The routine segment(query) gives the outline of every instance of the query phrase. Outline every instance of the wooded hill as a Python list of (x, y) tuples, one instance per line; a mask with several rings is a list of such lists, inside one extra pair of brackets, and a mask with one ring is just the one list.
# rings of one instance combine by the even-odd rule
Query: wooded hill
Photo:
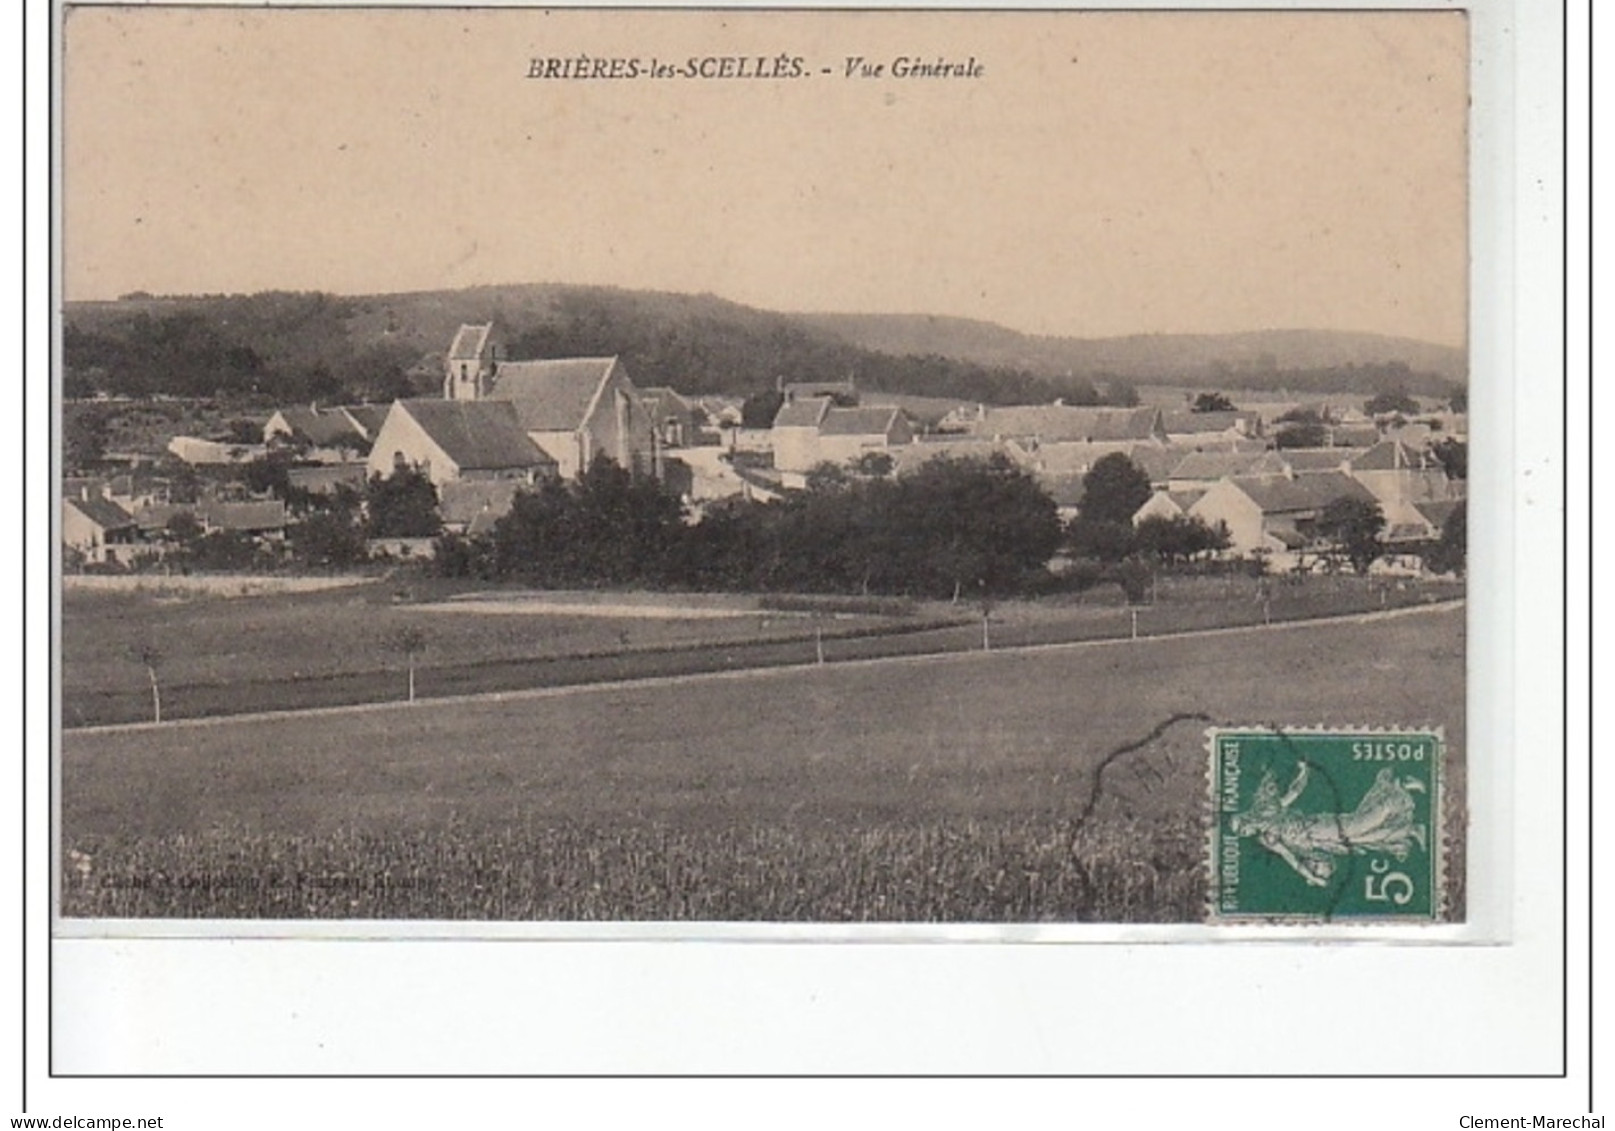
[(496, 320), (505, 331), (511, 358), (619, 355), (640, 385), (671, 385), (685, 392), (748, 395), (773, 387), (777, 379), (809, 381), (855, 380), (866, 389), (998, 403), (1100, 402), (1102, 392), (1126, 402), (1133, 383), (1370, 393), (1393, 389), (1442, 397), (1454, 391), (1462, 374), (1462, 354), (1423, 343), (1314, 332), (1095, 340), (1033, 338), (985, 322), (917, 316), (792, 315), (759, 310), (711, 296), (544, 284), (368, 296), (273, 292), (242, 296), (155, 297), (135, 294), (112, 302), (69, 303), (64, 314), (65, 395), (214, 396), (279, 403), (429, 394), (437, 390), (442, 353), (460, 323)]

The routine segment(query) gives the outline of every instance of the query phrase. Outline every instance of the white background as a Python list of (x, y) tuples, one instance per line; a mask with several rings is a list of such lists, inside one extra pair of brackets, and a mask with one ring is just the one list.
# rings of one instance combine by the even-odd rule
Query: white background
[[(1458, 1127), (1459, 1115), (1577, 1114), (1587, 1110), (1588, 748), (1588, 466), (1587, 239), (1585, 12), (1572, 12), (1569, 108), (1570, 331), (1563, 338), (1560, 20), (1557, 4), (1477, 4), (1497, 38), (1475, 46), (1490, 67), (1475, 76), (1481, 130), (1517, 141), (1511, 178), (1489, 213), (1477, 185), (1476, 252), (1514, 269), (1475, 278), (1477, 378), (1503, 424), (1490, 467), (1509, 506), (1492, 517), (1498, 573), (1476, 607), (1514, 610), (1498, 633), (1471, 685), (1495, 689), (1473, 714), (1472, 732), (1506, 703), (1499, 749), (1512, 749), (1512, 858), (1503, 944), (1466, 946), (1234, 944), (1216, 946), (485, 942), (70, 940), (54, 947), (57, 1056), (130, 1073), (1148, 1073), (1221, 1074), (1401, 1072), (1570, 1075), (1570, 1079), (868, 1081), (232, 1080), (48, 1079), (47, 594), (49, 553), (47, 7), (29, 4), (25, 325), (27, 414), (4, 414), (8, 451), (27, 451), (25, 554), (0, 555), (0, 567), (16, 577), (25, 560), (27, 798), (9, 792), (0, 813), (27, 811), (27, 1025), (0, 1026), (0, 1116), (20, 1111), (24, 1042), (30, 1115), (165, 1115), (165, 1127), (428, 1127), (497, 1114), (523, 1122), (938, 1122), (1004, 1123), (1034, 1115), (1072, 1125), (1136, 1118), (1142, 1124)], [(14, 840), (0, 861), (9, 930), (0, 935), (18, 971), (22, 861)], [(1560, 546), (1568, 512), (1569, 676), (1563, 671)], [(1568, 967), (1561, 968), (1560, 891), (1569, 890)], [(1568, 781), (1559, 775), (1565, 696), (1569, 694)], [(1561, 805), (1569, 794), (1568, 873), (1561, 866)]]

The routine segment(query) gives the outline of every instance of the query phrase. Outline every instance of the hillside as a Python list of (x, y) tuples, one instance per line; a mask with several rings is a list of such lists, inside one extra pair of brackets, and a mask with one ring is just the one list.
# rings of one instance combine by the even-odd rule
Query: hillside
[(888, 315), (791, 315), (752, 308), (717, 297), (547, 283), (363, 296), (273, 292), (245, 296), (127, 297), (113, 302), (69, 303), (63, 315), (67, 394), (218, 396), (277, 402), (358, 397), (380, 400), (434, 390), (442, 352), (460, 323), (496, 320), (506, 333), (511, 358), (618, 354), (641, 385), (671, 385), (687, 392), (747, 395), (772, 388), (777, 380), (822, 381), (846, 379), (895, 394), (1007, 403), (1043, 402), (1061, 396), (1075, 403), (1097, 403), (1096, 384), (1125, 400), (1136, 383), (1371, 394), (1390, 387), (1441, 397), (1464, 378), (1462, 352), (1415, 341), (1315, 331), (1278, 331), (1229, 335), (1162, 335), (1094, 340), (1030, 337), (991, 323), (944, 317)]
[(864, 348), (896, 354), (925, 350), (982, 364), (1011, 366), (1054, 378), (1069, 373), (1096, 378), (1112, 375), (1137, 383), (1228, 384), (1236, 379), (1255, 381), (1253, 388), (1270, 388), (1280, 372), (1405, 366), (1409, 372), (1463, 384), (1467, 379), (1467, 358), (1463, 350), (1417, 340), (1364, 333), (1311, 330), (1272, 330), (1225, 334), (1157, 334), (1091, 339), (1026, 335), (989, 322), (929, 315), (799, 314), (800, 321)]

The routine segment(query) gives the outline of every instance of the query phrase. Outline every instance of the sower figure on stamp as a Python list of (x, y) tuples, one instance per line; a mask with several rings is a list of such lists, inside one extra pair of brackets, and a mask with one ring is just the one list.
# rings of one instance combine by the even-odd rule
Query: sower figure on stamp
[(1426, 849), (1426, 827), (1415, 822), (1415, 792), (1425, 792), (1425, 784), (1413, 777), (1398, 782), (1389, 767), (1383, 769), (1351, 813), (1294, 813), (1291, 808), (1307, 787), (1310, 767), (1302, 760), (1290, 787), (1281, 795), (1272, 771), (1265, 771), (1248, 809), (1231, 818), (1230, 829), (1237, 836), (1257, 836), (1263, 846), (1285, 861), (1309, 886), (1324, 887), (1334, 873), (1336, 856), (1375, 851), (1387, 852), (1399, 861), (1404, 860), (1413, 844)]

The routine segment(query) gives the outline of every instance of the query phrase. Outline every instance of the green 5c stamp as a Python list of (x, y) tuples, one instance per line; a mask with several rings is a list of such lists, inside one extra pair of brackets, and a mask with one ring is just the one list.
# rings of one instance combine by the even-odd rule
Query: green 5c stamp
[(1434, 921), (1442, 912), (1441, 772), (1445, 747), (1441, 730), (1213, 728), (1209, 733), (1213, 816), (1210, 841), (1211, 921)]

